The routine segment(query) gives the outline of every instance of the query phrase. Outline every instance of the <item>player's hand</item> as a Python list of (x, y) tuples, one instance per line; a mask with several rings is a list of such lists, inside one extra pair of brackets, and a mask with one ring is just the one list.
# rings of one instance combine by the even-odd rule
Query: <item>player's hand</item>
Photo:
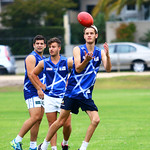
[(40, 99), (44, 99), (44, 94), (42, 90), (43, 89), (38, 89), (40, 90), (37, 90), (38, 95)]
[(109, 55), (109, 48), (107, 43), (105, 42), (103, 46), (104, 48), (105, 53), (108, 58)]
[(88, 52), (87, 54), (85, 50), (85, 59), (88, 61), (92, 60), (94, 57), (93, 56), (93, 52)]

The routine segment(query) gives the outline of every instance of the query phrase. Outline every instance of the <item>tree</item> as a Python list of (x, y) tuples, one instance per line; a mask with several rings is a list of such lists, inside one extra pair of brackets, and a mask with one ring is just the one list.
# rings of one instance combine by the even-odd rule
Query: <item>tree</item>
[(98, 0), (98, 1), (97, 5), (94, 8), (92, 12), (92, 16), (95, 17), (97, 16), (99, 12), (103, 12), (105, 14), (106, 18), (107, 21), (109, 17), (109, 14), (115, 10), (116, 10), (116, 14), (120, 14), (121, 10), (123, 9), (125, 5), (135, 4), (137, 5), (139, 10), (141, 9), (142, 4), (146, 3), (150, 3), (150, 0), (106, 0), (108, 1), (104, 0)]
[(40, 26), (44, 25), (49, 26), (57, 25), (58, 26), (63, 24), (63, 16), (67, 9), (76, 7), (76, 3), (71, 0), (14, 0), (14, 3), (11, 4), (7, 6), (5, 10), (1, 13), (1, 22), (4, 26), (9, 27), (31, 27)]

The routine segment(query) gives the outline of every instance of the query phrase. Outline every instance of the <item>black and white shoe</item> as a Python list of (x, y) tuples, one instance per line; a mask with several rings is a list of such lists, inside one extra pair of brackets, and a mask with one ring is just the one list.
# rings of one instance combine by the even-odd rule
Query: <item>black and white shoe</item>
[(68, 150), (69, 148), (68, 143), (67, 145), (63, 145), (61, 142), (62, 150)]
[(37, 150), (42, 150), (41, 147), (43, 143), (42, 142), (39, 146), (38, 144)]

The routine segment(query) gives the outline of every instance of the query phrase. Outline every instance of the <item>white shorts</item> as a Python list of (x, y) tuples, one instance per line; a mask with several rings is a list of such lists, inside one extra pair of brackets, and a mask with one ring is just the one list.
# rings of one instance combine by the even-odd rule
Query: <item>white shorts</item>
[(40, 106), (44, 107), (44, 100), (40, 99), (37, 95), (37, 97), (33, 97), (26, 100), (26, 103), (29, 110), (31, 108), (42, 107)]
[(45, 93), (44, 96), (44, 103), (45, 113), (58, 112), (60, 112), (60, 108), (62, 100), (62, 98), (58, 98), (47, 96)]

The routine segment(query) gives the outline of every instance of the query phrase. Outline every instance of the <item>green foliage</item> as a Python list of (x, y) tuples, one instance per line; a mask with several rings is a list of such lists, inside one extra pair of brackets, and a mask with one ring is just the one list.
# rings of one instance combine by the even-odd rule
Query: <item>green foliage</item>
[(92, 12), (92, 16), (95, 17), (97, 16), (99, 12), (103, 12), (105, 15), (105, 19), (108, 20), (109, 20), (109, 17), (112, 12), (116, 12), (117, 15), (121, 13), (122, 9), (127, 5), (135, 5), (137, 6), (139, 11), (140, 11), (142, 7), (141, 6), (145, 4), (145, 5), (149, 5), (150, 4), (150, 0), (98, 0), (98, 1)]
[(100, 43), (104, 43), (106, 40), (106, 26), (105, 17), (103, 13), (99, 13), (94, 19), (94, 23), (97, 28), (98, 28), (98, 35), (99, 33), (98, 41), (96, 42)]
[(67, 9), (76, 7), (76, 4), (71, 0), (14, 0), (14, 2), (6, 7), (6, 9), (2, 12), (0, 16), (2, 17), (1, 23), (5, 26), (8, 27), (22, 27), (24, 28), (31, 27), (44, 26), (42, 25), (51, 26), (49, 25), (56, 26), (63, 25), (63, 16)]
[[(64, 51), (64, 28), (62, 27), (58, 27), (54, 26), (56, 27), (44, 27), (26, 28), (22, 28), (8, 29), (4, 29), (0, 30), (0, 44), (9, 45), (11, 47), (13, 55), (26, 55), (30, 53), (33, 49), (33, 45), (32, 41), (34, 37), (38, 34), (40, 34), (46, 37), (47, 40), (55, 36), (60, 38), (62, 42), (62, 48), (61, 53), (65, 52)], [(45, 54), (49, 54), (48, 49), (46, 52), (45, 50)]]
[(146, 32), (144, 37), (141, 37), (140, 40), (142, 42), (150, 42), (150, 30)]
[(136, 30), (136, 27), (134, 23), (131, 23), (127, 24), (124, 23), (120, 24), (120, 25), (116, 30), (116, 35), (117, 39), (115, 40), (112, 41), (123, 42), (134, 42), (134, 34)]
[(78, 23), (79, 24), (71, 24), (71, 44), (81, 44), (85, 43), (85, 41), (83, 37), (83, 31), (84, 27), (82, 26)]

